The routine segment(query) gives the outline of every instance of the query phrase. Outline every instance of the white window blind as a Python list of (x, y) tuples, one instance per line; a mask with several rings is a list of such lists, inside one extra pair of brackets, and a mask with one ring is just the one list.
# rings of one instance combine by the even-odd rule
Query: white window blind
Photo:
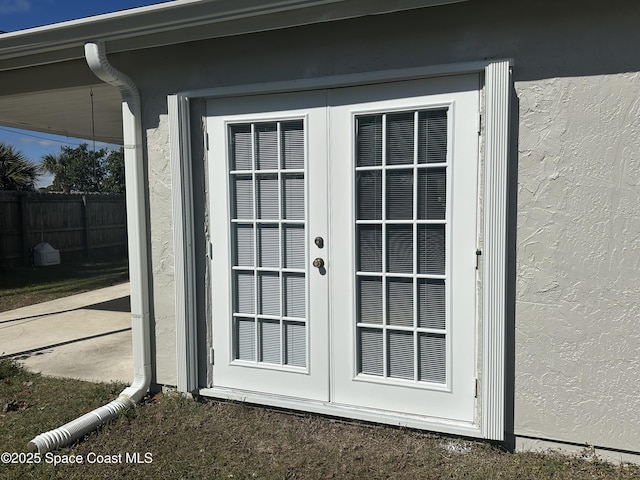
[(232, 276), (233, 302), (232, 327), (234, 359), (265, 364), (305, 367), (307, 362), (307, 322), (305, 194), (305, 144), (303, 119), (290, 121), (237, 124), (229, 126), (229, 169), (232, 243), (233, 257)]
[(447, 334), (446, 304), (448, 279), (446, 275), (447, 215), (447, 172), (449, 167), (447, 129), (447, 108), (366, 115), (356, 117), (355, 201), (356, 227), (357, 356), (359, 373), (387, 378), (442, 384), (447, 382)]

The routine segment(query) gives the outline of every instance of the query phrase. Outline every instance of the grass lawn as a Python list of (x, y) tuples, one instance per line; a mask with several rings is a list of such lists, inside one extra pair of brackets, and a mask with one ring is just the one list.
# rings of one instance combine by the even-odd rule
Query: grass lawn
[[(75, 444), (40, 459), (40, 463), (24, 464), (0, 463), (0, 479), (110, 479), (114, 478), (171, 479), (454, 479), (640, 479), (640, 467), (631, 465), (612, 465), (586, 453), (584, 457), (534, 453), (508, 453), (485, 442), (469, 441), (405, 429), (341, 421), (315, 415), (295, 414), (241, 404), (158, 394), (148, 398), (139, 406)], [(0, 452), (26, 453), (26, 443), (39, 433), (59, 426), (114, 399), (125, 385), (90, 383), (67, 379), (56, 379), (30, 373), (10, 361), (0, 361)], [(0, 272), (0, 312), (126, 281), (128, 277), (126, 259), (102, 263), (74, 262), (39, 269), (17, 268)], [(70, 458), (82, 459), (82, 464), (52, 464)]]
[(6, 267), (0, 271), (0, 312), (100, 288), (109, 286), (128, 281), (128, 266), (126, 257), (122, 257), (106, 261), (71, 261), (52, 266), (36, 268), (32, 267)]
[[(0, 479), (104, 479), (121, 478), (160, 479), (437, 479), (445, 478), (479, 479), (640, 479), (640, 466), (614, 465), (593, 458), (533, 453), (507, 453), (486, 443), (462, 440), (404, 429), (338, 421), (319, 416), (293, 414), (240, 404), (211, 401), (194, 401), (175, 395), (157, 394), (75, 445), (56, 451), (60, 459), (80, 455), (85, 463), (78, 465), (52, 465), (54, 457), (44, 457), (38, 465), (0, 464)], [(25, 444), (39, 432), (53, 428), (113, 399), (124, 386), (115, 384), (94, 384), (77, 381), (48, 378), (26, 372), (10, 361), (0, 362), (0, 452), (26, 452)], [(97, 459), (111, 459), (118, 463), (86, 463)], [(133, 454), (140, 454), (139, 461), (148, 463), (132, 463)]]

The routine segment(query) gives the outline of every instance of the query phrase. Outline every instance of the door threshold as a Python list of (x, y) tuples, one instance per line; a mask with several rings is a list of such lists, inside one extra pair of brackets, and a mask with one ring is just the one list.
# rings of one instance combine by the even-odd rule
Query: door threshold
[(476, 424), (446, 419), (439, 419), (431, 417), (402, 414), (397, 412), (358, 407), (325, 401), (311, 400), (306, 399), (219, 387), (201, 388), (198, 392), (202, 396), (288, 409), (370, 422), (456, 435), (478, 438), (482, 438), (480, 426)]

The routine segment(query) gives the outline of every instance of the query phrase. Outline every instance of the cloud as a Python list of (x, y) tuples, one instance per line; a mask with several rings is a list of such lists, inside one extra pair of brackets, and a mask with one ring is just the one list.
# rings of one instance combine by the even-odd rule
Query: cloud
[(19, 13), (29, 11), (31, 7), (30, 0), (0, 0), (0, 14)]
[(18, 143), (24, 145), (38, 145), (44, 147), (57, 147), (61, 145), (61, 141), (33, 138), (24, 137), (19, 139)]

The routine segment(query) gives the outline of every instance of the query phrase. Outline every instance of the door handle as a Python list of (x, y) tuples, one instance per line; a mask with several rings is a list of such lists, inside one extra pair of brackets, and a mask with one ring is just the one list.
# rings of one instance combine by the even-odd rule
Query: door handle
[(315, 268), (322, 269), (324, 266), (324, 261), (322, 258), (318, 257), (313, 260), (312, 264)]

